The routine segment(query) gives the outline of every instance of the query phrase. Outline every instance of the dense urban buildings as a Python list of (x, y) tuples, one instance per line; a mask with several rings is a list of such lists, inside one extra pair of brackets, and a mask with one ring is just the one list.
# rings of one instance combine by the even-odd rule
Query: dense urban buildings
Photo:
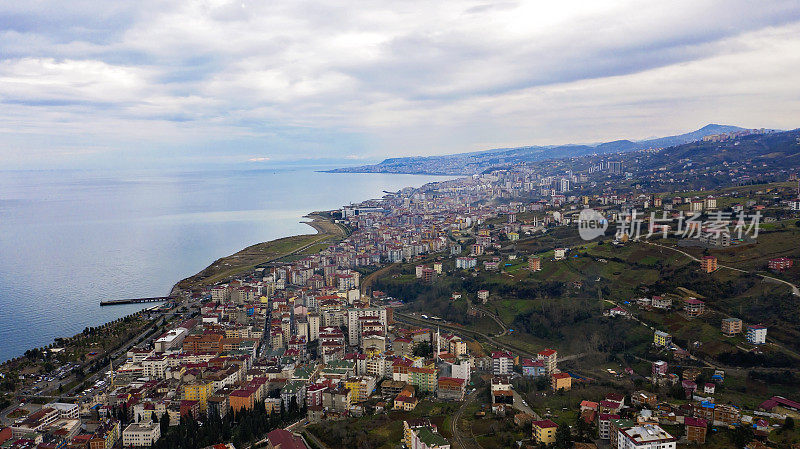
[[(514, 428), (521, 444), (552, 444), (573, 437), (626, 449), (674, 448), (680, 440), (662, 427), (681, 427), (686, 440), (701, 443), (713, 438), (707, 426), (755, 428), (754, 439), (797, 412), (796, 401), (777, 395), (741, 399), (727, 387), (725, 365), (702, 351), (725, 344), (742, 351), (724, 360), (731, 365), (776, 355), (767, 340), (767, 322), (726, 307), (723, 300), (749, 289), (752, 304), (765, 300), (759, 289), (790, 289), (792, 283), (773, 276), (795, 270), (792, 257), (762, 259), (755, 274), (728, 267), (728, 254), (758, 248), (753, 237), (712, 222), (710, 213), (723, 207), (752, 213), (763, 210), (759, 201), (741, 202), (729, 192), (655, 192), (627, 181), (644, 159), (659, 155), (659, 149), (637, 152), (638, 163), (594, 155), (571, 163), (560, 160), (534, 165), (520, 165), (401, 191), (325, 213), (323, 219), (343, 233), (308, 250), (252, 266), (181, 291), (180, 308), (163, 328), (126, 346), (123, 363), (105, 364), (73, 405), (50, 401), (10, 424), (8, 440), (39, 439), (56, 447), (152, 447), (189, 422), (256, 415), (273, 426), (260, 435), (267, 448), (310, 448), (308, 440), (341, 431), (343, 439), (353, 436), (352, 422), (370, 424), (369, 416), (403, 417), (403, 430), (394, 443), (421, 449), (465, 447), (456, 422), (441, 431), (426, 414), (438, 409), (442, 419), (482, 420)], [(791, 225), (790, 190), (777, 184), (759, 197)], [(603, 215), (610, 230), (588, 239), (579, 237), (576, 222), (587, 208)], [(636, 182), (653, 186), (664, 175), (655, 170)], [(769, 378), (755, 370), (745, 382), (774, 382)], [(581, 425), (558, 418), (561, 412), (573, 412)], [(649, 270), (647, 284), (636, 281), (636, 270)], [(463, 412), (472, 403), (470, 417)]]

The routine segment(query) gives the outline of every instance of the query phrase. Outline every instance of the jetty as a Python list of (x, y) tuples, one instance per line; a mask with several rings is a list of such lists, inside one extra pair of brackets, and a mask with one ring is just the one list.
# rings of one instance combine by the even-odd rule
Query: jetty
[(154, 302), (162, 302), (167, 301), (173, 298), (173, 296), (164, 296), (162, 297), (134, 298), (128, 299), (106, 300), (100, 302), (101, 307), (102, 306), (118, 305), (127, 304), (143, 303)]

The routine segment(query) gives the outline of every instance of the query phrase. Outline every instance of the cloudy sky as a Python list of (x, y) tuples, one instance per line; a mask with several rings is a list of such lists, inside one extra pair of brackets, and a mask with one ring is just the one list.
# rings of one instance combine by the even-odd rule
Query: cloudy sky
[(0, 2), (0, 160), (4, 168), (143, 166), (195, 164), (259, 164), (295, 160), (369, 161), (389, 156), (441, 154), (514, 145), (592, 142), (678, 134), (711, 123), (791, 129), (800, 126), (800, 2), (790, 1), (537, 1), (533, 2), (433, 1), (224, 1), (76, 0), (57, 2), (31, 0)]

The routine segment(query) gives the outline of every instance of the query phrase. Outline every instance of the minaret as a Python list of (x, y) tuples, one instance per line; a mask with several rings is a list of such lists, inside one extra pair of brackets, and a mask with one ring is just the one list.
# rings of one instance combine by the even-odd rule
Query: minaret
[(110, 359), (109, 362), (111, 376), (110, 383), (111, 390), (113, 390), (115, 385), (114, 384), (114, 377), (113, 360)]
[(437, 331), (436, 336), (437, 342), (435, 360), (439, 361), (440, 347), (441, 343), (439, 326), (437, 326)]

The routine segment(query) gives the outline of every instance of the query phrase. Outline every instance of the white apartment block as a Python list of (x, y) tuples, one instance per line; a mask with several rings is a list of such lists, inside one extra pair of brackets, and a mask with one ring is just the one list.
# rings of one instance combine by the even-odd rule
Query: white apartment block
[(470, 269), (475, 268), (477, 263), (477, 259), (470, 257), (457, 257), (456, 260), (456, 269)]
[(216, 286), (211, 288), (211, 294), (212, 300), (219, 303), (223, 303), (228, 302), (231, 298), (231, 293), (230, 289), (226, 286)]
[(676, 439), (658, 425), (648, 424), (640, 426), (618, 430), (617, 441), (617, 449), (676, 449)]
[(54, 409), (59, 412), (59, 419), (72, 419), (70, 420), (80, 419), (79, 408), (78, 404), (66, 403), (55, 402), (46, 405), (46, 406)]
[(320, 316), (317, 314), (310, 314), (307, 316), (308, 326), (308, 340), (309, 342), (317, 340), (319, 338), (320, 320)]
[(357, 309), (347, 309), (348, 342), (351, 346), (355, 346), (359, 344), (359, 338), (361, 334), (360, 323), (359, 318), (371, 316), (372, 317), (376, 317), (385, 328), (387, 321), (386, 309), (383, 307), (369, 307), (371, 308)]
[(132, 423), (123, 431), (122, 437), (124, 446), (129, 447), (149, 447), (160, 438), (160, 424), (156, 422), (142, 424)]
[(747, 327), (746, 338), (749, 343), (755, 345), (762, 344), (766, 344), (767, 327), (760, 325), (752, 325)]
[(506, 353), (493, 353), (492, 356), (492, 373), (495, 375), (502, 375), (511, 374), (513, 371), (513, 363), (514, 359), (510, 354)]

